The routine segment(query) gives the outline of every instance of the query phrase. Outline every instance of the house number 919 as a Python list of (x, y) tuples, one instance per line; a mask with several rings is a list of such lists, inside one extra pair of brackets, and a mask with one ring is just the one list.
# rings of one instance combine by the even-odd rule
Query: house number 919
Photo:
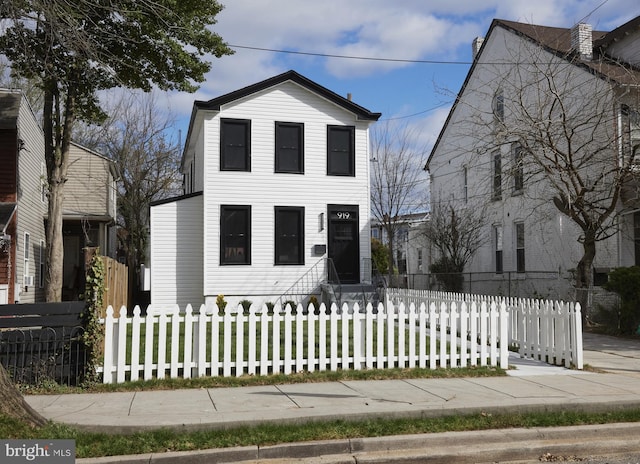
[(350, 212), (337, 212), (336, 214), (339, 219), (349, 219), (350, 217)]

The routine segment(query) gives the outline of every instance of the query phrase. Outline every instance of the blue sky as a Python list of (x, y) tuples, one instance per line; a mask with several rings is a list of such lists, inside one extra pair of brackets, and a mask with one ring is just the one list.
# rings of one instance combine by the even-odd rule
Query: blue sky
[[(212, 70), (196, 94), (176, 93), (167, 96), (167, 103), (185, 136), (193, 100), (207, 100), (291, 69), (344, 96), (351, 92), (354, 101), (370, 110), (383, 113), (382, 119), (396, 118), (418, 128), (425, 146), (430, 147), (437, 136), (450, 107), (451, 94), (458, 91), (468, 71), (471, 58), (471, 42), (475, 37), (484, 36), (494, 18), (568, 28), (580, 21), (588, 22), (597, 30), (610, 30), (640, 14), (640, 7), (635, 0), (340, 0), (221, 0), (226, 7), (218, 16), (218, 23), (212, 27), (229, 45), (320, 54), (369, 57), (383, 60), (360, 60), (262, 51), (236, 47), (234, 55), (213, 60)], [(463, 64), (435, 64), (385, 61), (384, 59), (440, 61)]]

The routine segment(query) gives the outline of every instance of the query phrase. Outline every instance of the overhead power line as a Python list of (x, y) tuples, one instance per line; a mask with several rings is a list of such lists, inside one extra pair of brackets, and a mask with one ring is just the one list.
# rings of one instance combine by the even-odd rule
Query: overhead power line
[(321, 53), (276, 49), (229, 44), (228, 46), (232, 48), (252, 50), (288, 54), (334, 58), (370, 61), (390, 62), (411, 63), (434, 64), (470, 65), (473, 63), (470, 61), (456, 61), (434, 60), (414, 60), (410, 59), (388, 58), (368, 57), (360, 56), (344, 55)]

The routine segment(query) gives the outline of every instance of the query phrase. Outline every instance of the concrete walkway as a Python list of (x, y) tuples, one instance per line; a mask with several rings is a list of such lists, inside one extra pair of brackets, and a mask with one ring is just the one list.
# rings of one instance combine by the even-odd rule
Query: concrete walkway
[[(601, 371), (597, 373), (564, 369), (512, 356), (509, 363), (517, 367), (507, 377), (362, 381), (352, 381), (231, 388), (89, 394), (26, 396), (27, 401), (46, 418), (74, 425), (86, 430), (113, 433), (129, 433), (163, 427), (178, 430), (192, 430), (228, 428), (265, 422), (294, 423), (348, 419), (407, 417), (431, 417), (460, 414), (541, 411), (605, 411), (627, 408), (640, 408), (640, 341), (623, 339), (586, 333), (584, 337), (584, 363)], [(287, 450), (295, 449), (293, 445), (286, 445)], [(214, 459), (201, 462), (220, 462)]]

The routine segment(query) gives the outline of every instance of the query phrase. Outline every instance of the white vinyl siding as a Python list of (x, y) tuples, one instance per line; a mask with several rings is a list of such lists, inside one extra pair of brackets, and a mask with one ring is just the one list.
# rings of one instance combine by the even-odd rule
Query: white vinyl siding
[(203, 294), (203, 247), (202, 238), (203, 224), (202, 219), (203, 197), (200, 195), (153, 206), (150, 213), (151, 225), (151, 283), (152, 306), (166, 307), (177, 304), (183, 309), (187, 304), (198, 305), (204, 303)]
[[(361, 215), (359, 221), (361, 257), (369, 259), (369, 189), (368, 122), (357, 121), (353, 114), (292, 83), (288, 82), (224, 106), (220, 112), (208, 112), (204, 117), (203, 141), (202, 152), (198, 151), (196, 158), (204, 158), (205, 278), (205, 295), (214, 298), (219, 293), (252, 299), (251, 295), (272, 295), (274, 299), (323, 257), (313, 255), (312, 250), (315, 244), (327, 245), (327, 232), (319, 230), (317, 218), (327, 210), (327, 204), (343, 204), (358, 205)], [(252, 223), (251, 266), (219, 266), (220, 204), (231, 205), (251, 205)], [(305, 236), (304, 265), (274, 267), (274, 210), (276, 206), (305, 207)], [(219, 168), (220, 117), (251, 120), (251, 172), (221, 172)], [(287, 173), (274, 173), (275, 121), (293, 121), (304, 123), (304, 174), (293, 176)], [(326, 176), (327, 139), (327, 129), (329, 125), (355, 126), (355, 177)]]
[(23, 141), (18, 154), (18, 204), (16, 212), (17, 236), (16, 268), (12, 273), (15, 285), (14, 289), (15, 294), (8, 299), (12, 302), (17, 300), (21, 303), (32, 303), (44, 301), (44, 291), (35, 285), (25, 290), (23, 277), (29, 272), (33, 277), (37, 265), (34, 261), (33, 247), (29, 252), (30, 256), (30, 270), (25, 269), (24, 252), (24, 235), (28, 232), (31, 244), (36, 244), (45, 239), (44, 218), (47, 214), (47, 201), (42, 202), (42, 167), (45, 160), (44, 155), (44, 136), (35, 116), (25, 98), (22, 98), (18, 119), (18, 138)]

